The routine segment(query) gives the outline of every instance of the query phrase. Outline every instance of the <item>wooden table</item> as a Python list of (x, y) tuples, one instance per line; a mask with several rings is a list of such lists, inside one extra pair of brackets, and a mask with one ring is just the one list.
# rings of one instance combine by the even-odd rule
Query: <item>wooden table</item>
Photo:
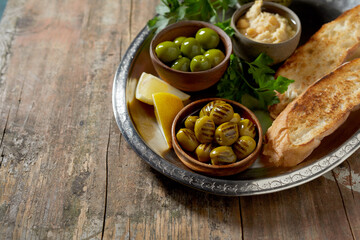
[(122, 136), (114, 119), (112, 108), (112, 88), (114, 75), (123, 55), (133, 39), (153, 15), (159, 0), (86, 1), (82, 0), (70, 1), (9, 0), (0, 25), (0, 239), (231, 239), (360, 239), (360, 151), (358, 151), (336, 169), (309, 183), (278, 193), (249, 197), (225, 197), (212, 195), (191, 189), (173, 181), (153, 170), (139, 158)]

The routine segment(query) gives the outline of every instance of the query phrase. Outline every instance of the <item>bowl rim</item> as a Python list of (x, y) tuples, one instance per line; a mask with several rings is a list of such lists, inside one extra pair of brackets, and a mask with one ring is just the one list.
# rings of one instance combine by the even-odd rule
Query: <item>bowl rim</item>
[[(250, 43), (262, 45), (267, 46), (277, 46), (282, 45), (294, 40), (300, 33), (301, 35), (302, 28), (300, 19), (294, 11), (293, 11), (289, 8), (280, 4), (273, 2), (264, 1), (262, 7), (266, 6), (270, 6), (281, 9), (282, 10), (289, 13), (289, 14), (292, 18), (288, 20), (293, 20), (297, 23), (295, 25), (297, 26), (295, 34), (290, 38), (284, 41), (277, 43), (266, 43), (258, 41), (252, 40), (254, 39), (249, 38), (240, 32), (236, 27), (236, 21), (244, 14), (242, 14), (238, 16), (239, 12), (245, 11), (249, 9), (255, 2), (250, 2), (240, 6), (233, 14), (231, 18), (231, 24), (235, 32), (235, 35), (239, 35), (247, 39)], [(236, 17), (237, 15), (236, 20), (235, 22), (235, 15)]]
[[(211, 23), (203, 21), (193, 20), (183, 20), (169, 25), (156, 34), (152, 39), (150, 45), (150, 51), (149, 49), (151, 59), (165, 69), (172, 72), (187, 75), (202, 75), (206, 73), (210, 73), (218, 71), (222, 66), (228, 62), (233, 51), (232, 41), (230, 37), (220, 28)], [(157, 56), (154, 51), (155, 47), (155, 41), (160, 37), (158, 36), (164, 35), (167, 31), (182, 27), (191, 26), (195, 24), (199, 25), (203, 25), (198, 28), (208, 27), (216, 31), (220, 38), (224, 46), (225, 50), (225, 58), (216, 66), (207, 70), (195, 72), (186, 72), (174, 69), (168, 66), (160, 60)], [(226, 48), (227, 44), (230, 47)], [(173, 40), (168, 40), (171, 41)]]
[[(230, 169), (244, 166), (250, 162), (251, 160), (255, 161), (256, 160), (255, 156), (259, 154), (261, 150), (263, 143), (263, 133), (262, 128), (260, 122), (254, 113), (249, 109), (240, 103), (235, 101), (223, 98), (203, 98), (205, 99), (200, 99), (190, 103), (183, 108), (176, 116), (173, 121), (171, 130), (172, 144), (176, 146), (182, 153), (182, 154), (186, 156), (187, 160), (191, 162), (192, 164), (200, 166), (205, 168), (214, 170), (219, 169), (219, 170)], [(182, 148), (178, 142), (176, 138), (176, 126), (178, 122), (184, 120), (179, 117), (189, 108), (199, 104), (206, 104), (215, 100), (221, 100), (225, 101), (242, 109), (247, 112), (255, 122), (256, 128), (258, 132), (258, 138), (256, 147), (254, 151), (249, 155), (245, 158), (241, 160), (230, 164), (222, 165), (213, 165), (206, 163), (201, 162), (197, 160), (191, 156), (184, 150)], [(174, 150), (176, 148), (173, 146)], [(181, 163), (183, 161), (180, 159)], [(248, 167), (252, 166), (250, 164)], [(176, 151), (175, 150), (176, 155), (177, 155)]]

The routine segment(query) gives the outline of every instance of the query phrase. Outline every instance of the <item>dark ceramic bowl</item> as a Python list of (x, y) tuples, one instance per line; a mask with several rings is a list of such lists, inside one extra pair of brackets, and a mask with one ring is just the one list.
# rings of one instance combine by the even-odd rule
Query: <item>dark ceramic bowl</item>
[[(154, 67), (160, 78), (167, 82), (171, 85), (181, 90), (192, 92), (206, 89), (218, 82), (227, 68), (229, 63), (229, 59), (232, 52), (232, 43), (230, 38), (224, 31), (210, 23), (199, 21), (182, 21), (177, 23), (170, 25), (155, 35), (151, 42), (150, 49), (150, 56)], [(155, 52), (155, 49), (158, 44), (164, 41), (172, 41), (177, 37), (181, 36), (190, 37), (194, 37), (196, 33), (199, 29), (205, 27), (210, 28), (216, 31), (221, 39), (218, 47), (225, 55), (225, 59), (215, 67), (205, 71), (197, 72), (185, 72), (173, 69), (162, 62), (157, 56)]]
[(286, 41), (278, 43), (263, 43), (255, 41), (247, 37), (239, 32), (236, 27), (236, 24), (240, 17), (244, 15), (250, 8), (254, 4), (252, 3), (245, 4), (235, 11), (232, 17), (231, 21), (231, 25), (235, 30), (235, 34), (233, 40), (234, 52), (242, 58), (248, 61), (253, 61), (260, 53), (264, 52), (274, 60), (273, 65), (281, 62), (288, 58), (295, 50), (298, 45), (300, 39), (301, 33), (301, 23), (299, 18), (293, 11), (286, 7), (282, 5), (276, 3), (270, 2), (263, 2), (262, 11), (273, 13), (277, 13), (282, 16), (288, 19), (291, 26), (296, 32), (292, 38)]
[[(215, 176), (228, 176), (236, 174), (241, 172), (245, 170), (251, 166), (257, 158), (260, 152), (262, 145), (263, 139), (263, 135), (261, 126), (259, 121), (255, 115), (251, 111), (241, 104), (237, 102), (225, 99), (213, 98), (208, 98), (193, 102), (186, 106), (178, 113), (173, 122), (172, 129), (172, 142), (173, 148), (176, 154), (182, 163), (191, 169), (195, 171), (206, 175)], [(250, 155), (243, 159), (231, 164), (225, 165), (213, 165), (206, 163), (201, 162), (196, 159), (190, 152), (183, 150), (176, 138), (176, 134), (180, 128), (183, 128), (185, 119), (189, 116), (198, 114), (202, 107), (203, 107), (208, 103), (215, 100), (222, 100), (230, 104), (233, 108), (235, 112), (239, 113), (242, 118), (248, 119), (254, 123), (257, 132), (256, 139), (257, 145), (254, 151)]]

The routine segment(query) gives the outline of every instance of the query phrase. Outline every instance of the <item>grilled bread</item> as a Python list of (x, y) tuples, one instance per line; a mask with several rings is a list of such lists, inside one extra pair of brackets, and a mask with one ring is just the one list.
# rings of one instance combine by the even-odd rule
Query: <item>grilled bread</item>
[(288, 58), (278, 70), (276, 74), (295, 80), (295, 82), (289, 85), (288, 90), (283, 94), (277, 94), (281, 102), (269, 108), (270, 114), (275, 119), (281, 111), (292, 101), (302, 93), (309, 86), (317, 80), (326, 75), (345, 62), (352, 58), (360, 57), (360, 5), (352, 9), (345, 12), (335, 20), (324, 25), (309, 40), (309, 41), (297, 49), (292, 56)]
[(265, 144), (263, 149), (262, 158), (267, 162), (274, 166), (280, 166), (289, 167), (297, 165), (310, 155), (313, 150), (318, 146), (323, 138), (336, 130), (348, 117), (351, 111), (358, 109), (360, 105), (360, 58), (356, 59), (344, 64), (312, 85), (295, 100), (291, 102), (279, 116), (275, 120), (272, 125), (268, 130), (265, 137)]

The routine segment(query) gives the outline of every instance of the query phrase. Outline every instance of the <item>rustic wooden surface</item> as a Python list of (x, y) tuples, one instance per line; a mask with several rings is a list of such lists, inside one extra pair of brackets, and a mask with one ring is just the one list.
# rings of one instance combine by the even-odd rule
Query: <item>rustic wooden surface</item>
[(9, 0), (0, 24), (0, 239), (238, 239), (360, 239), (360, 150), (334, 170), (311, 182), (282, 192), (252, 197), (221, 197), (193, 190), (172, 181), (151, 169), (145, 162), (140, 159), (123, 138), (113, 117), (111, 95), (114, 73), (131, 41), (153, 15), (159, 0), (123, 0), (117, 1), (83, 0), (67, 1)]

